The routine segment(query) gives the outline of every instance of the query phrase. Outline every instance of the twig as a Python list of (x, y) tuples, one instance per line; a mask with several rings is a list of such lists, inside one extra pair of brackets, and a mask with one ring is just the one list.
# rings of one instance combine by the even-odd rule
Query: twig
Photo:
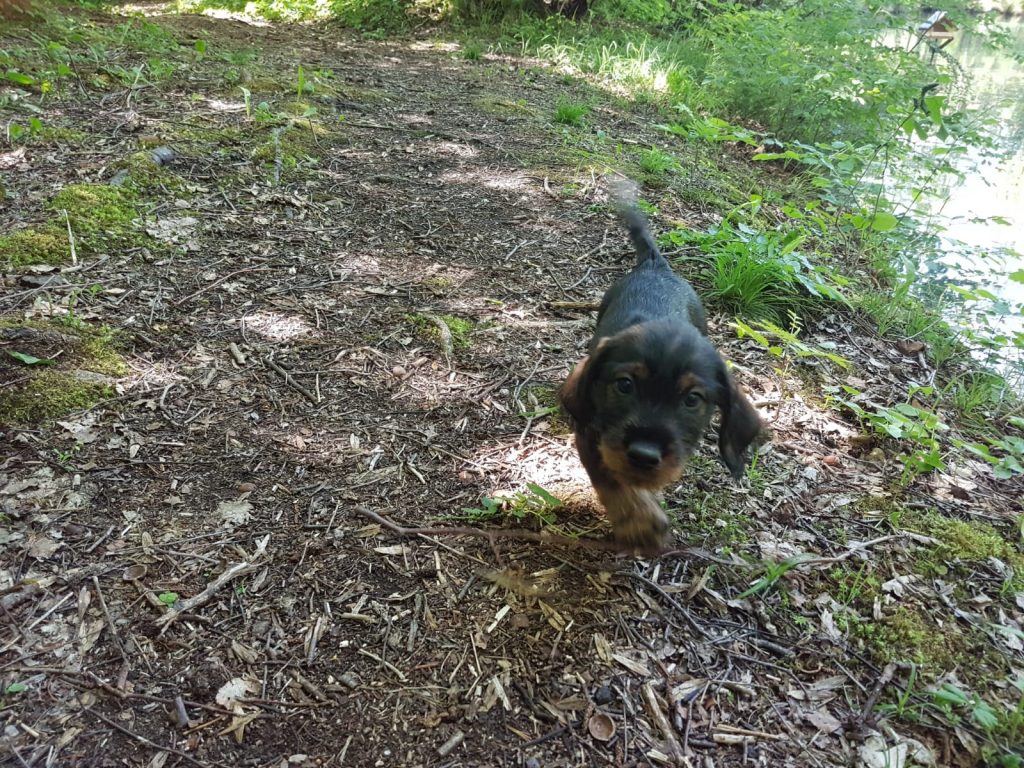
[(118, 650), (123, 661), (127, 662), (127, 655), (111, 616), (108, 609), (105, 599), (101, 590), (98, 577), (93, 575), (92, 580), (94, 587), (102, 612), (104, 616), (114, 644)]
[(896, 670), (896, 665), (890, 662), (883, 670), (877, 681), (875, 686), (865, 703), (861, 713), (857, 720), (858, 725), (863, 728), (872, 717), (872, 713), (875, 705), (880, 695), (886, 686), (891, 680)]
[(812, 558), (801, 561), (797, 567), (801, 567), (809, 565), (829, 565), (844, 561), (856, 554), (864, 551), (876, 545), (892, 540), (904, 538), (915, 538), (915, 540), (920, 540), (916, 537), (911, 537), (904, 533), (898, 533), (884, 536), (856, 545), (840, 555), (832, 557), (828, 557)]
[(670, 757), (676, 765), (684, 764), (683, 753), (671, 725), (661, 708), (654, 691), (653, 683), (647, 681), (642, 688), (644, 702), (650, 716), (655, 722), (661, 732), (670, 752)]
[(235, 271), (215, 280), (207, 285), (192, 293), (175, 301), (171, 302), (171, 306), (178, 307), (186, 302), (199, 296), (207, 291), (236, 276), (250, 272), (265, 272), (275, 270), (271, 267), (250, 267)]
[(353, 509), (360, 514), (378, 523), (387, 529), (403, 537), (434, 536), (466, 536), (486, 539), (493, 545), (498, 539), (506, 539), (538, 542), (545, 545), (587, 549), (646, 557), (656, 557), (668, 555), (690, 556), (727, 565), (742, 567), (746, 564), (718, 558), (699, 548), (667, 549), (659, 548), (633, 549), (614, 542), (570, 537), (553, 534), (543, 531), (537, 532), (520, 529), (487, 530), (471, 527), (403, 527), (362, 505), (358, 505)]
[(454, 351), (453, 337), (450, 328), (444, 320), (434, 314), (426, 313), (421, 313), (422, 317), (430, 321), (437, 327), (446, 363), (449, 368), (451, 367), (451, 358)]
[(66, 224), (70, 248), (70, 253), (73, 266), (78, 264), (76, 247), (68, 213), (66, 209), (62, 209)]
[(234, 579), (256, 570), (259, 561), (265, 553), (271, 535), (267, 534), (257, 544), (256, 550), (251, 558), (247, 561), (232, 565), (206, 587), (202, 592), (188, 599), (175, 603), (174, 607), (155, 621), (160, 628), (161, 636), (166, 630), (180, 615), (187, 613), (209, 601), (221, 588)]
[(576, 301), (548, 301), (547, 306), (553, 309), (558, 309), (573, 310), (585, 312), (598, 311), (600, 305), (594, 302)]
[(158, 744), (139, 734), (135, 733), (103, 715), (94, 709), (86, 710), (115, 729), (146, 746), (156, 750), (172, 754), (187, 762), (202, 768), (208, 768), (212, 765), (219, 766), (223, 766), (223, 763), (208, 763), (199, 761), (187, 753), (165, 745)]
[(319, 405), (320, 401), (315, 395), (302, 385), (297, 382), (289, 373), (273, 360), (268, 357), (263, 359), (265, 364), (284, 378), (286, 384), (297, 391), (314, 405)]

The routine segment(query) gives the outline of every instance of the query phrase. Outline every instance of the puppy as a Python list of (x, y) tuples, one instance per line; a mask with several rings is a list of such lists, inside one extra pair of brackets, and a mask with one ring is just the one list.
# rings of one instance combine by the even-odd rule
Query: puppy
[(599, 308), (596, 331), (588, 351), (560, 389), (560, 402), (572, 419), (579, 456), (608, 515), (617, 541), (632, 548), (651, 549), (665, 544), (669, 525), (655, 493), (680, 477), (684, 461), (695, 452), (717, 406), (722, 412), (719, 440), (720, 455), (736, 480), (744, 474), (746, 449), (760, 432), (761, 423), (754, 408), (738, 389), (721, 358), (707, 338), (705, 311), (691, 284), (676, 275), (659, 250), (640, 211), (633, 204), (619, 200), (618, 209), (638, 255), (635, 268), (608, 289)]

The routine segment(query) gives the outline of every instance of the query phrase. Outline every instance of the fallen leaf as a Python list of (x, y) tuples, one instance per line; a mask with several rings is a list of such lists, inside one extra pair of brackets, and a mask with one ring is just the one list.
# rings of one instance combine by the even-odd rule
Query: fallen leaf
[(54, 540), (43, 534), (31, 534), (27, 544), (27, 551), (30, 557), (42, 560), (50, 557), (61, 547), (61, 543)]
[(834, 733), (842, 728), (842, 723), (837, 719), (826, 709), (821, 709), (810, 712), (804, 714), (804, 719), (820, 731), (827, 734)]
[(888, 747), (885, 738), (878, 734), (874, 734), (866, 739), (860, 749), (860, 755), (864, 768), (904, 768), (907, 762), (908, 746), (902, 742)]
[(100, 431), (96, 426), (96, 422), (98, 415), (94, 413), (90, 413), (76, 420), (58, 421), (57, 423), (71, 434), (78, 443), (85, 444), (92, 443), (101, 437)]
[(622, 654), (618, 653), (613, 655), (613, 659), (630, 671), (643, 677), (650, 677), (651, 673), (649, 669), (644, 663), (630, 658)]
[(218, 506), (216, 511), (218, 516), (224, 524), (230, 527), (247, 523), (251, 517), (252, 503), (246, 500), (239, 499), (229, 501), (221, 502)]

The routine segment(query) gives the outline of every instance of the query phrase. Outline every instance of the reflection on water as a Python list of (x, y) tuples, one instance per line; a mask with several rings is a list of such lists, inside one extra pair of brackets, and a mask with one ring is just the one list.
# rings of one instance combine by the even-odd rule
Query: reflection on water
[[(962, 181), (946, 179), (945, 189), (939, 181), (939, 190), (948, 198), (940, 212), (947, 219), (947, 237), (963, 242), (977, 252), (983, 253), (1004, 247), (1024, 255), (1024, 64), (1014, 57), (1024, 55), (1024, 21), (1016, 19), (1001, 22), (999, 26), (1006, 33), (1009, 43), (1004, 50), (993, 50), (980, 36), (969, 31), (962, 33), (944, 50), (960, 64), (968, 79), (968, 105), (982, 110), (998, 118), (994, 139), (1005, 154), (998, 160), (985, 159), (977, 149), (972, 148), (955, 164), (968, 173)], [(992, 288), (1001, 288), (1000, 295), (1013, 301), (1024, 302), (1024, 285), (996, 278)], [(1011, 257), (1006, 265), (1011, 271), (1024, 267), (1024, 259)], [(986, 220), (999, 216), (1009, 223), (1002, 225)], [(974, 262), (963, 266), (977, 266), (976, 252)]]
[[(954, 83), (943, 87), (952, 109), (969, 107), (992, 119), (994, 124), (981, 130), (996, 146), (988, 148), (961, 144), (944, 158), (962, 174), (922, 178), (921, 169), (912, 159), (906, 168), (894, 168), (885, 173), (886, 184), (903, 210), (910, 208), (916, 220), (941, 233), (941, 248), (913, 254), (919, 261), (920, 290), (933, 297), (951, 283), (987, 291), (997, 300), (976, 305), (970, 302), (946, 316), (954, 325), (994, 341), (1024, 334), (1024, 284), (1008, 279), (1008, 274), (1024, 269), (1024, 19), (1001, 20), (997, 25), (1006, 44), (996, 49), (981, 35), (966, 30), (958, 32), (952, 43), (938, 53), (930, 53), (924, 44), (918, 46), (923, 56), (941, 56), (940, 69), (954, 74)], [(1024, 353), (1003, 341), (996, 341), (999, 350), (994, 358), (978, 353), (998, 367), (1016, 389), (1024, 394)], [(914, 147), (924, 154), (950, 147), (935, 137), (922, 141), (914, 137)], [(927, 192), (918, 198), (911, 188), (919, 184)], [(916, 35), (909, 41), (908, 49), (917, 42)]]

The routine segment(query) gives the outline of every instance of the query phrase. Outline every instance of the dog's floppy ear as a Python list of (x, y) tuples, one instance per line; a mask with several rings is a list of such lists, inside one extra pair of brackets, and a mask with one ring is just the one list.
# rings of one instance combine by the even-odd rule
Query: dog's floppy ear
[(720, 389), (719, 404), (722, 414), (719, 430), (719, 447), (722, 458), (735, 479), (739, 480), (743, 476), (746, 460), (746, 450), (762, 430), (761, 421), (754, 407), (740, 390), (722, 362), (718, 371)]
[(589, 421), (592, 416), (592, 407), (587, 390), (589, 383), (589, 370), (591, 366), (591, 356), (587, 354), (576, 366), (559, 390), (559, 398), (563, 408), (576, 424), (584, 424)]
[(594, 412), (593, 404), (589, 390), (608, 342), (608, 338), (601, 338), (589, 354), (583, 357), (563, 384), (559, 391), (559, 398), (563, 408), (571, 417), (576, 425), (585, 425), (593, 418)]

